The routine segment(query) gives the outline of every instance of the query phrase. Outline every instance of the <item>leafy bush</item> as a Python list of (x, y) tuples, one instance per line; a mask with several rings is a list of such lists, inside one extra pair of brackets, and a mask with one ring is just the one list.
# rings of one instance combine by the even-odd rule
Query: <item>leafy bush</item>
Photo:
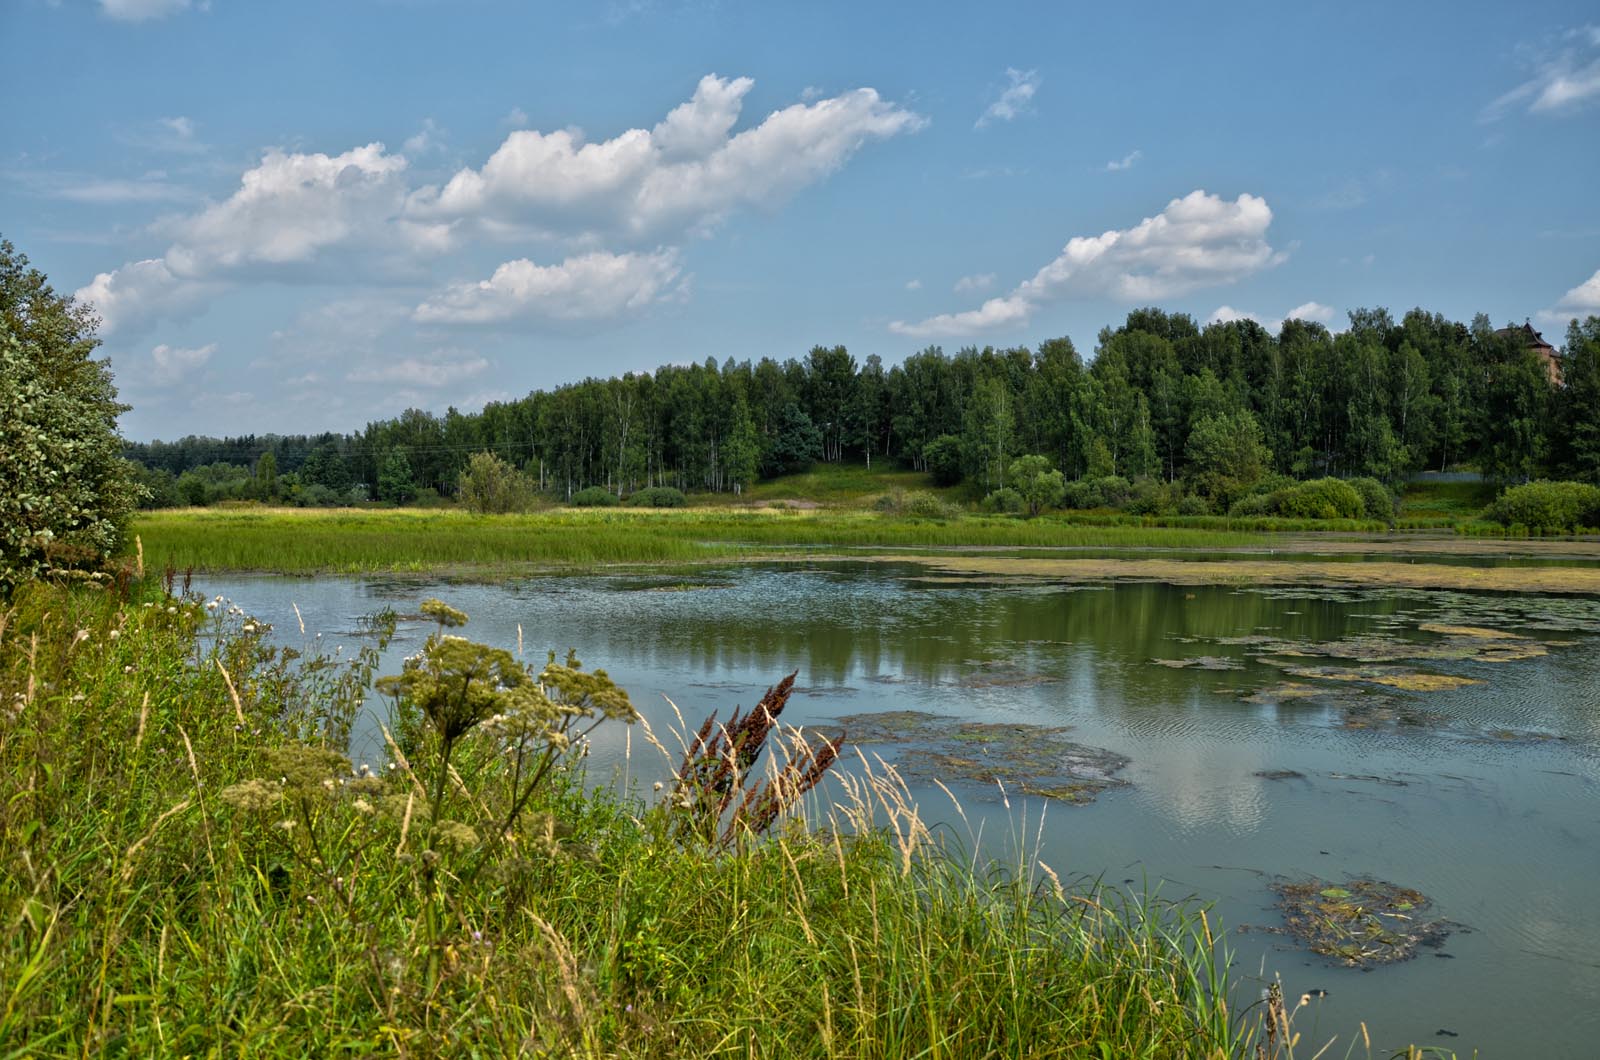
[(524, 474), (509, 463), (492, 453), (485, 451), (472, 454), (465, 469), (461, 473), (458, 480), (458, 497), (469, 510), (482, 514), (502, 514), (526, 511), (532, 503), (533, 487)]
[(243, 499), (247, 496), (251, 482), (251, 475), (247, 468), (223, 462), (189, 468), (177, 478), (175, 487), (181, 503), (190, 506), (209, 506), (223, 501)]
[(132, 465), (121, 457), (116, 418), (128, 406), (118, 403), (107, 361), (90, 359), (99, 343), (93, 310), (53, 291), (45, 277), (6, 241), (0, 240), (0, 592), (50, 568), (92, 566), (116, 549), (129, 516), (144, 493), (133, 477)]
[(914, 518), (945, 520), (957, 518), (962, 515), (962, 509), (928, 491), (907, 491), (896, 489), (874, 501), (874, 509), (886, 515)]
[(1175, 513), (1182, 516), (1202, 516), (1211, 514), (1210, 504), (1203, 498), (1197, 495), (1187, 495), (1179, 499)]
[[(1132, 485), (1130, 496), (1123, 509), (1132, 515), (1168, 515), (1177, 513), (1181, 502), (1184, 498), (1182, 489), (1178, 485), (1147, 477), (1136, 480)], [(1201, 499), (1202, 513), (1208, 509)]]
[(673, 487), (650, 487), (633, 492), (630, 496), (628, 504), (638, 507), (667, 508), (677, 508), (685, 506), (687, 498), (682, 491)]
[(1232, 516), (1255, 517), (1268, 516), (1274, 514), (1276, 510), (1274, 506), (1275, 494), (1266, 494), (1254, 493), (1242, 497), (1230, 507), (1228, 513)]
[(1026, 504), (1021, 494), (1013, 488), (1005, 487), (992, 492), (985, 497), (982, 502), (982, 509), (986, 512), (1001, 514), (1019, 514), (1025, 510)]
[(1287, 489), (1277, 491), (1269, 496), (1276, 514), (1291, 518), (1333, 519), (1339, 518), (1360, 519), (1364, 511), (1362, 496), (1349, 484), (1337, 478), (1324, 478), (1301, 483)]
[(291, 497), (292, 503), (298, 507), (331, 507), (343, 503), (344, 497), (338, 492), (320, 484), (313, 484), (300, 487), (292, 492)]
[(1121, 508), (1131, 496), (1131, 483), (1125, 478), (1113, 475), (1096, 478), (1084, 478), (1065, 484), (1062, 506), (1074, 509)]
[(1486, 511), (1487, 518), (1509, 527), (1522, 527), (1535, 532), (1562, 532), (1600, 525), (1600, 487), (1576, 482), (1537, 481), (1507, 489)]
[(574, 507), (608, 507), (615, 506), (620, 503), (618, 498), (606, 488), (598, 486), (591, 486), (578, 491), (569, 499), (569, 504)]
[(1049, 458), (1041, 455), (1028, 455), (1020, 457), (1011, 463), (1008, 473), (1016, 492), (1021, 496), (1030, 515), (1037, 515), (1044, 508), (1060, 505), (1064, 495), (1065, 486), (1062, 473), (1052, 468)]
[(1348, 480), (1348, 484), (1361, 496), (1365, 518), (1392, 522), (1396, 514), (1394, 498), (1388, 489), (1377, 479), (1370, 477), (1361, 477)]

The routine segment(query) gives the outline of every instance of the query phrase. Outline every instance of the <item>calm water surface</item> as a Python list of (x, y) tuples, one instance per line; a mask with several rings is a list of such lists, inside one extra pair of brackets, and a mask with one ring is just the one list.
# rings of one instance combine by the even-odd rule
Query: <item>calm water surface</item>
[[(1600, 602), (1435, 594), (1181, 588), (1136, 583), (1092, 588), (931, 580), (918, 567), (839, 563), (710, 571), (659, 577), (551, 577), (482, 584), (412, 580), (244, 578), (206, 580), (197, 589), (224, 595), (273, 625), (282, 641), (346, 639), (359, 616), (388, 605), (405, 614), (434, 594), (472, 615), (472, 637), (512, 647), (520, 624), (529, 657), (574, 647), (587, 665), (606, 667), (660, 732), (675, 722), (667, 697), (691, 720), (754, 702), (766, 686), (796, 668), (804, 692), (792, 699), (785, 721), (816, 725), (845, 714), (909, 709), (976, 720), (1072, 726), (1072, 739), (1128, 755), (1127, 786), (1083, 807), (1012, 798), (1008, 812), (992, 788), (958, 788), (970, 827), (936, 788), (917, 791), (926, 818), (952, 821), (989, 855), (1015, 861), (1025, 815), (1029, 849), (1059, 872), (1211, 903), (1231, 928), (1279, 924), (1269, 884), (1276, 877), (1369, 875), (1419, 889), (1435, 899), (1434, 913), (1464, 925), (1437, 951), (1369, 972), (1336, 967), (1269, 932), (1238, 930), (1229, 937), (1246, 990), (1279, 973), (1288, 995), (1328, 990), (1297, 1022), (1309, 1041), (1339, 1034), (1338, 1057), (1365, 1020), (1377, 1056), (1411, 1042), (1492, 1056), (1600, 1056)], [(1504, 663), (1450, 662), (1422, 666), (1484, 682), (1455, 690), (1397, 697), (1429, 712), (1425, 723), (1352, 728), (1338, 704), (1244, 701), (1245, 695), (1283, 681), (1281, 670), (1218, 638), (1269, 637), (1318, 642), (1364, 633), (1429, 639), (1415, 627), (1430, 620), (1487, 625), (1563, 642), (1546, 657)], [(600, 730), (590, 775), (649, 783), (669, 769), (641, 740)], [(1171, 669), (1151, 661), (1202, 655), (1238, 660), (1242, 670)], [(390, 672), (432, 629), (408, 621), (391, 649)], [(1296, 770), (1301, 778), (1265, 780), (1263, 770)], [(303, 639), (290, 603), (298, 605), (309, 633)]]

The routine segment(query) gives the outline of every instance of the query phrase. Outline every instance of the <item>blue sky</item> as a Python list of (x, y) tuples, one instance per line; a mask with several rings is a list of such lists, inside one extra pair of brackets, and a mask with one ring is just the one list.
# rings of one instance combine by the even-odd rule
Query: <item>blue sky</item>
[(1306, 316), (1339, 327), (1348, 308), (1373, 304), (1536, 323), (1558, 336), (1567, 318), (1600, 310), (1600, 13), (1586, 3), (1101, 4), (566, 3), (179, 0), (1, 0), (0, 229), (64, 290), (96, 303), (132, 438), (354, 428), (410, 407), (470, 409), (570, 380), (693, 360), (799, 356), (819, 342), (894, 362), (928, 345), (1027, 345), (1068, 334), (1088, 356), (1100, 328), (1145, 303), (1212, 318)]

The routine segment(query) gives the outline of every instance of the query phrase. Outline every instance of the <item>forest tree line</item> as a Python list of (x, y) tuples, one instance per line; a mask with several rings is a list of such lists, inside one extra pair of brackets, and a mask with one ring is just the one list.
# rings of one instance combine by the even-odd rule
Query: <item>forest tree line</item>
[(523, 470), (538, 490), (560, 500), (593, 486), (621, 495), (652, 486), (725, 493), (817, 462), (890, 461), (931, 472), (943, 482), (968, 479), (984, 494), (1005, 486), (1007, 469), (1018, 455), (1042, 454), (1070, 480), (1107, 477), (1180, 484), (1210, 472), (1216, 445), (1242, 438), (1258, 447), (1268, 472), (1300, 479), (1370, 477), (1393, 485), (1417, 469), (1475, 468), (1492, 481), (1514, 484), (1544, 474), (1600, 483), (1600, 316), (1572, 322), (1564, 339), (1558, 384), (1519, 328), (1496, 330), (1485, 315), (1466, 325), (1417, 308), (1397, 323), (1385, 309), (1352, 311), (1348, 329), (1336, 334), (1318, 322), (1289, 320), (1276, 335), (1249, 319), (1199, 326), (1188, 316), (1146, 307), (1102, 332), (1087, 364), (1067, 337), (1029, 348), (926, 349), (887, 369), (875, 354), (859, 361), (842, 346), (814, 348), (802, 359), (697, 363), (565, 385), (469, 413), (410, 410), (350, 434), (244, 436), (127, 444), (160, 504), (196, 504), (233, 496), (327, 504), (369, 499), (404, 503), (433, 492), (451, 494), (472, 453), (489, 452)]

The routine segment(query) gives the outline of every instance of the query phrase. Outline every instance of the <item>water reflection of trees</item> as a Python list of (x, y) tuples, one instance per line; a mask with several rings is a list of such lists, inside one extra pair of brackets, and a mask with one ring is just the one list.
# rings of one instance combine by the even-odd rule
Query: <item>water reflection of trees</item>
[(1185, 588), (1154, 584), (1120, 584), (1115, 589), (1033, 585), (951, 584), (873, 568), (862, 571), (750, 571), (727, 587), (679, 592), (604, 592), (564, 597), (564, 620), (578, 620), (599, 651), (626, 654), (637, 662), (706, 673), (802, 671), (803, 684), (826, 686), (853, 684), (879, 677), (930, 685), (982, 686), (1028, 676), (1063, 681), (1086, 654), (1112, 666), (1135, 691), (1181, 697), (1194, 683), (1194, 675), (1141, 665), (1151, 659), (1203, 653), (1183, 641), (1264, 634), (1293, 639), (1332, 640), (1366, 624), (1351, 615), (1393, 611), (1393, 603), (1284, 598), (1228, 588)]

